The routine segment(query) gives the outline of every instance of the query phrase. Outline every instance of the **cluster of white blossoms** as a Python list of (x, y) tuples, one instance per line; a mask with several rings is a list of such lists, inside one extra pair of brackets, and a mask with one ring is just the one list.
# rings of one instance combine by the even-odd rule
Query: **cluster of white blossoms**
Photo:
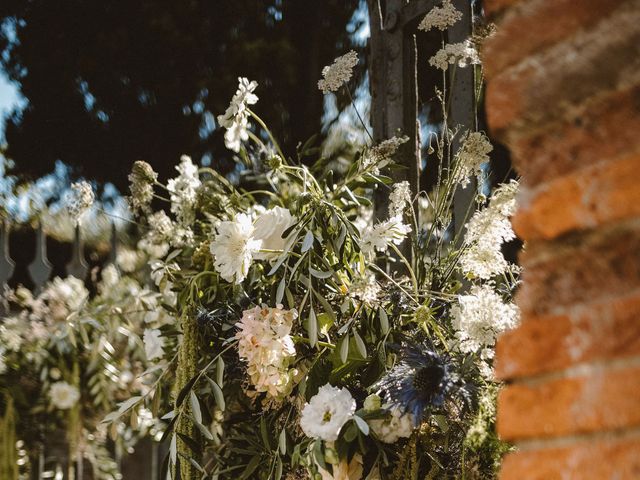
[(404, 181), (394, 184), (392, 191), (389, 198), (389, 217), (402, 216), (405, 208), (411, 201), (411, 193), (409, 183), (408, 181)]
[(161, 331), (158, 329), (144, 329), (143, 340), (146, 356), (148, 360), (152, 360), (158, 358), (162, 358), (164, 354), (164, 339), (161, 335)]
[(447, 44), (429, 59), (429, 64), (441, 70), (446, 71), (450, 65), (456, 65), (460, 67), (465, 67), (469, 65), (481, 63), (477, 50), (469, 40), (459, 43)]
[(48, 393), (52, 405), (61, 410), (68, 410), (75, 406), (80, 398), (80, 392), (76, 387), (64, 381), (60, 381), (52, 384)]
[(366, 227), (361, 236), (360, 247), (364, 254), (371, 258), (375, 253), (375, 251), (382, 252), (386, 252), (391, 244), (400, 245), (402, 242), (411, 231), (411, 227), (403, 222), (403, 219), (399, 216), (394, 216), (373, 226)]
[(0, 375), (5, 373), (7, 371), (8, 367), (6, 361), (6, 351), (4, 347), (0, 345)]
[(324, 93), (336, 92), (339, 88), (349, 81), (353, 73), (353, 68), (358, 64), (358, 57), (356, 52), (352, 50), (335, 59), (332, 65), (326, 66), (323, 68), (322, 73), (323, 79), (318, 81), (318, 88)]
[(240, 76), (238, 79), (239, 83), (238, 88), (224, 114), (217, 117), (218, 123), (226, 129), (224, 137), (226, 147), (235, 152), (239, 152), (242, 142), (247, 141), (249, 137), (248, 132), (248, 105), (252, 105), (257, 103), (258, 97), (253, 93), (258, 85), (256, 81), (250, 81), (246, 78)]
[(355, 276), (348, 288), (349, 297), (350, 296), (357, 299), (371, 306), (377, 304), (379, 299), (378, 299), (381, 289), (374, 275), (370, 274), (361, 275)]
[(181, 156), (179, 165), (175, 167), (179, 174), (178, 176), (168, 181), (167, 188), (170, 193), (171, 207), (171, 211), (176, 215), (179, 222), (184, 225), (192, 224), (197, 191), (201, 184), (198, 173), (198, 167), (194, 165), (191, 158), (186, 155)]
[(22, 336), (18, 327), (18, 322), (24, 320), (17, 317), (4, 318), (4, 324), (0, 326), (0, 340), (2, 341), (2, 345), (3, 351), (12, 351), (16, 352), (20, 350), (23, 340)]
[(386, 405), (382, 408), (389, 410), (390, 416), (386, 418), (370, 420), (369, 425), (378, 438), (383, 442), (389, 444), (395, 443), (398, 439), (411, 437), (414, 427), (414, 422), (413, 415), (409, 413), (403, 413), (400, 408), (396, 408)]
[(82, 181), (71, 184), (71, 190), (67, 199), (66, 207), (71, 217), (79, 224), (82, 216), (93, 204), (95, 200), (95, 197), (92, 186), (86, 181)]
[(48, 323), (65, 321), (70, 313), (79, 309), (88, 297), (89, 293), (83, 281), (72, 276), (62, 279), (58, 277), (53, 279), (39, 297), (34, 301), (33, 310), (34, 314), (39, 317), (45, 319)]
[(383, 168), (389, 164), (393, 155), (397, 152), (398, 148), (410, 139), (406, 136), (398, 137), (394, 136), (379, 143), (368, 150), (363, 157), (362, 164), (363, 169), (370, 169), (373, 174), (379, 174), (381, 168)]
[(210, 250), (214, 258), (214, 267), (220, 274), (222, 278), (231, 283), (239, 283), (244, 280), (254, 259), (272, 261), (279, 256), (290, 240), (290, 237), (282, 238), (284, 232), (295, 223), (296, 219), (291, 214), (289, 210), (281, 207), (275, 207), (258, 214), (254, 222), (250, 214), (240, 213), (235, 216), (233, 220), (220, 222), (216, 227), (216, 234), (210, 246)]
[(130, 188), (131, 196), (129, 202), (134, 212), (139, 211), (146, 211), (153, 198), (153, 186), (157, 181), (158, 175), (146, 161), (138, 161), (134, 162), (131, 173), (127, 176), (130, 183)]
[(513, 303), (505, 303), (499, 294), (495, 292), (494, 288), (488, 284), (472, 286), (468, 294), (458, 296), (458, 303), (451, 308), (452, 324), (456, 332), (456, 336), (460, 342), (460, 349), (464, 352), (476, 352), (488, 347), (494, 346), (497, 336), (502, 332), (517, 326), (519, 319), (519, 310)]
[(339, 434), (344, 424), (353, 418), (356, 408), (356, 402), (349, 391), (345, 388), (340, 389), (329, 384), (327, 384), (319, 388), (318, 393), (311, 398), (309, 402), (305, 404), (301, 413), (300, 422), (301, 429), (308, 437), (320, 439), (333, 442), (338, 439)]
[(472, 175), (479, 176), (482, 172), (482, 165), (488, 162), (490, 159), (488, 154), (493, 150), (493, 147), (485, 134), (481, 132), (469, 132), (465, 137), (460, 148), (455, 156), (455, 179), (464, 189), (468, 184)]
[(290, 360), (295, 357), (295, 347), (290, 334), (294, 320), (298, 313), (294, 310), (285, 310), (279, 304), (276, 308), (258, 307), (244, 311), (242, 318), (236, 325), (239, 329), (235, 336), (238, 341), (238, 347), (239, 357), (248, 363), (247, 370), (251, 383), (257, 392), (266, 392), (269, 396), (276, 398), (284, 396), (290, 393), (296, 371), (289, 368)]
[(501, 249), (502, 244), (516, 238), (509, 217), (515, 213), (518, 182), (512, 181), (501, 185), (495, 190), (487, 207), (475, 213), (466, 226), (465, 241), (465, 248), (460, 258), (460, 264), (464, 273), (474, 277), (486, 280), (504, 272), (511, 267), (503, 256)]
[(441, 7), (435, 7), (428, 13), (426, 15), (420, 23), (418, 27), (419, 30), (428, 31), (434, 28), (444, 31), (449, 27), (453, 25), (461, 19), (462, 19), (462, 13), (453, 6), (450, 0), (443, 0)]

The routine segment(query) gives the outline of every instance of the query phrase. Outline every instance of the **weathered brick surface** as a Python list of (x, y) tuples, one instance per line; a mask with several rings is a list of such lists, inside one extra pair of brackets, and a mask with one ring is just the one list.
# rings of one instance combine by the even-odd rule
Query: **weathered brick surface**
[[(487, 86), (488, 120), (494, 134), (505, 138), (507, 129), (511, 132), (563, 118), (572, 110), (588, 99), (606, 92), (626, 88), (640, 81), (640, 28), (640, 0), (629, 0), (593, 27), (573, 37), (567, 42), (558, 44), (534, 56), (526, 57), (519, 63), (493, 76)], [(491, 49), (490, 42), (486, 49)]]
[(618, 368), (594, 368), (584, 367), (585, 373), (533, 384), (519, 383), (507, 386), (500, 393), (498, 402), (498, 429), (503, 438), (510, 440), (517, 440), (575, 434), (640, 426), (640, 409), (638, 405), (640, 398), (640, 367)]
[(517, 302), (524, 315), (544, 315), (556, 312), (562, 312), (574, 305), (609, 299), (632, 293), (640, 286), (640, 220), (634, 220), (626, 224), (613, 226), (606, 230), (593, 231), (577, 234), (551, 242), (533, 242), (527, 245), (520, 257), (523, 268), (523, 283), (517, 295)]
[(580, 230), (640, 216), (640, 190), (636, 176), (640, 169), (640, 153), (619, 160), (595, 165), (545, 183), (536, 188), (524, 190), (518, 211), (513, 220), (513, 226), (520, 238), (525, 240), (542, 239), (552, 239), (571, 231)]
[(498, 33), (484, 45), (483, 54), (488, 81), (486, 104), (491, 133), (510, 149), (514, 166), (522, 174), (520, 207), (513, 219), (514, 228), (526, 244), (520, 258), (524, 272), (516, 300), (522, 312), (522, 325), (498, 339), (495, 365), (497, 376), (509, 382), (499, 395), (498, 430), (503, 437), (514, 442), (518, 450), (506, 457), (501, 473), (502, 480), (607, 479), (640, 479), (640, 181), (640, 41), (640, 0), (486, 0), (486, 10), (497, 21)]
[(517, 452), (507, 456), (504, 461), (501, 476), (502, 480), (634, 480), (640, 479), (640, 440), (637, 436), (631, 438), (602, 440), (591, 442), (575, 442), (568, 446), (557, 448), (546, 448), (528, 451)]
[(498, 377), (506, 380), (514, 378), (535, 375), (565, 368), (590, 361), (600, 361), (627, 358), (640, 355), (640, 288), (634, 294), (612, 300), (607, 299), (574, 307), (565, 314), (525, 318), (518, 329), (508, 332), (498, 340), (497, 350), (496, 373)]
[(547, 122), (536, 130), (514, 135), (511, 142), (512, 161), (522, 176), (526, 178), (527, 185), (531, 187), (567, 174), (574, 170), (609, 161), (634, 153), (640, 153), (640, 137), (637, 133), (640, 129), (640, 86), (635, 86), (628, 89), (614, 92), (586, 102), (571, 112), (567, 118), (557, 122)]
[[(483, 53), (483, 64), (489, 75), (502, 71), (507, 67), (519, 62), (525, 56), (533, 54), (553, 45), (559, 41), (570, 37), (579, 31), (587, 29), (607, 16), (618, 6), (627, 0), (534, 0), (521, 3), (507, 12), (500, 22), (500, 27), (491, 43)], [(499, 11), (511, 2), (488, 1), (489, 12)], [(550, 18), (556, 21), (549, 22)]]

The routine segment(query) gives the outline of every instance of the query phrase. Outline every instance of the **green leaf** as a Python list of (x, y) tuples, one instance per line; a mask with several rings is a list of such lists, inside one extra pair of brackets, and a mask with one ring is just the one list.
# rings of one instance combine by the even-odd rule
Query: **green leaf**
[(366, 347), (364, 342), (356, 330), (353, 330), (354, 339), (357, 347), (358, 351), (362, 357), (366, 359), (367, 357), (367, 352)]
[(364, 435), (369, 435), (370, 428), (367, 422), (359, 416), (355, 414), (353, 418), (357, 426)]
[(278, 441), (280, 453), (285, 456), (287, 450), (286, 449), (287, 442), (285, 429), (283, 428), (280, 433)]
[[(198, 422), (195, 422), (196, 425), (206, 439), (210, 441), (214, 439), (213, 435), (212, 434), (206, 426)], [(199, 450), (195, 450), (196, 452)]]
[(268, 434), (266, 421), (264, 416), (261, 416), (260, 421), (260, 430), (263, 443), (265, 446), (267, 450), (271, 450), (271, 447)]
[(340, 358), (342, 362), (342, 363), (346, 363), (348, 358), (349, 348), (349, 337), (347, 334), (346, 336), (342, 338), (340, 348)]
[(218, 384), (214, 381), (207, 377), (207, 381), (208, 380), (212, 389), (217, 406), (219, 407), (221, 411), (225, 411), (225, 403), (224, 396), (222, 390)]
[(245, 469), (242, 473), (240, 477), (242, 479), (246, 479), (250, 478), (253, 473), (261, 462), (261, 457), (260, 455), (256, 455), (250, 460)]
[[(286, 275), (283, 275), (283, 277), (279, 283), (276, 293), (276, 304), (281, 304), (284, 296), (284, 292), (286, 284)], [(285, 272), (286, 274), (286, 269)]]
[(283, 470), (283, 465), (282, 460), (280, 456), (278, 456), (276, 461), (277, 461), (276, 465), (275, 478), (276, 480), (280, 480), (282, 476)]
[(190, 404), (194, 420), (198, 423), (202, 423), (202, 413), (200, 408), (200, 404), (196, 395), (192, 390), (190, 393)]
[(380, 325), (382, 333), (385, 334), (389, 332), (389, 325), (388, 316), (386, 311), (384, 308), (380, 308), (379, 313)]
[(335, 324), (336, 322), (336, 315), (328, 301), (314, 289), (313, 292), (321, 304), (325, 312), (326, 313), (330, 316), (333, 323)]
[(309, 267), (309, 271), (314, 277), (322, 279), (330, 278), (332, 276), (333, 272), (329, 271), (329, 272), (317, 270), (311, 267)]
[(223, 359), (222, 356), (218, 356), (216, 367), (216, 382), (219, 386), (223, 386), (225, 364)]
[(313, 233), (311, 230), (307, 230), (307, 231), (304, 238), (302, 243), (301, 252), (303, 253), (307, 251), (312, 247), (314, 239)]
[(311, 307), (308, 320), (308, 334), (311, 347), (315, 347), (318, 339), (317, 321), (315, 311)]

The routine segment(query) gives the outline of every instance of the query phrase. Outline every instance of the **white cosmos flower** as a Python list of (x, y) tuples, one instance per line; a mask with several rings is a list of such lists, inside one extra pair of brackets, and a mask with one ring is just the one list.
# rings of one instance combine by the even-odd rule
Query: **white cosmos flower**
[(214, 258), (214, 267), (226, 281), (234, 283), (241, 283), (247, 275), (254, 256), (261, 247), (262, 241), (254, 238), (254, 227), (249, 215), (241, 213), (236, 215), (233, 221), (223, 221), (217, 227), (217, 234), (211, 243), (210, 250)]
[(317, 394), (311, 398), (309, 402), (305, 404), (301, 414), (300, 425), (303, 431), (308, 437), (321, 439), (327, 441), (336, 441), (344, 424), (353, 418), (356, 407), (356, 402), (349, 391), (345, 388), (340, 389), (327, 384), (320, 388)]
[(411, 227), (403, 222), (401, 216), (394, 216), (387, 220), (380, 222), (374, 226), (365, 229), (361, 236), (361, 248), (364, 253), (369, 256), (373, 255), (375, 251), (386, 252), (391, 244), (400, 245), (410, 231), (411, 233)]
[(145, 329), (143, 336), (143, 340), (146, 354), (148, 360), (152, 360), (156, 358), (161, 358), (164, 354), (164, 338), (162, 338), (160, 330), (156, 329)]
[[(254, 223), (254, 236), (256, 240), (261, 240), (262, 244), (261, 249), (268, 250), (276, 250), (280, 251), (285, 249), (289, 238), (282, 238), (283, 232), (293, 225), (297, 219), (292, 215), (288, 209), (277, 206), (260, 214), (256, 219)], [(281, 253), (275, 252), (257, 252), (254, 256), (256, 259), (273, 261), (279, 257)]]
[(80, 398), (80, 394), (77, 388), (63, 381), (52, 384), (48, 393), (52, 404), (57, 408), (61, 410), (67, 410), (72, 408), (77, 403)]

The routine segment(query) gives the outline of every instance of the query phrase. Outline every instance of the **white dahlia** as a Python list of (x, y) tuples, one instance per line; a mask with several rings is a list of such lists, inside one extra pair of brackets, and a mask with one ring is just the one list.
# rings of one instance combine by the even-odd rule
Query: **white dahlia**
[(263, 241), (255, 239), (255, 230), (250, 216), (242, 213), (236, 215), (233, 221), (223, 221), (217, 227), (217, 234), (211, 243), (210, 250), (214, 258), (214, 267), (227, 282), (241, 283), (247, 275), (254, 256), (261, 247)]

